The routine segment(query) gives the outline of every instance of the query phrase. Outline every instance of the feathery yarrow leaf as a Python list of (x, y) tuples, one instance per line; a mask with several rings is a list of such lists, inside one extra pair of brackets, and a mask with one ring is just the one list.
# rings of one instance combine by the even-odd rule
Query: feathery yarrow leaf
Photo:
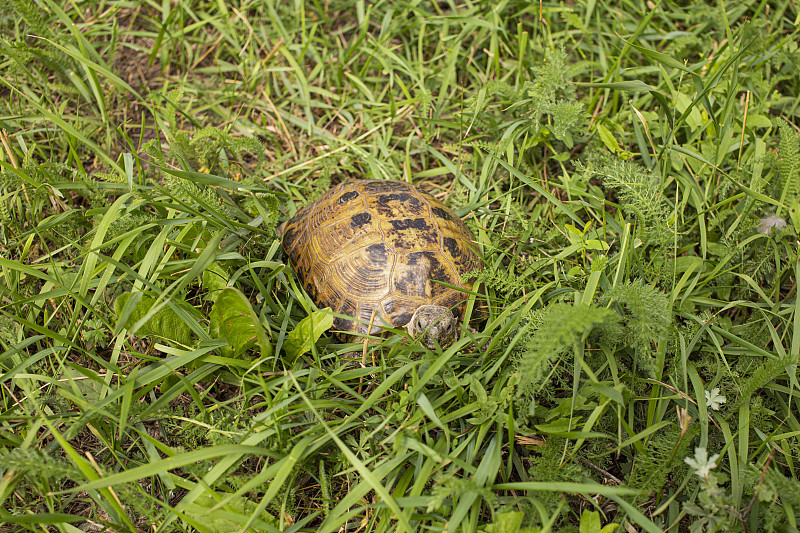
[(642, 347), (649, 347), (651, 343), (660, 341), (667, 332), (672, 320), (669, 298), (665, 293), (639, 279), (620, 284), (609, 289), (599, 300), (599, 305), (610, 305), (615, 306), (622, 317), (623, 335), (625, 342)]
[(552, 361), (567, 349), (579, 343), (583, 343), (594, 328), (607, 322), (616, 320), (617, 316), (614, 311), (586, 305), (574, 305), (558, 302), (548, 308), (541, 324), (527, 345), (526, 351), (521, 354), (516, 362), (516, 366), (520, 379), (518, 396), (531, 395), (543, 382)]
[(615, 158), (604, 157), (599, 161), (594, 161), (579, 167), (601, 179), (605, 185), (617, 191), (618, 199), (623, 212), (634, 215), (639, 223), (638, 228), (642, 240), (652, 244), (661, 244), (674, 232), (669, 223), (669, 211), (662, 193), (659, 179), (648, 170), (634, 162)]

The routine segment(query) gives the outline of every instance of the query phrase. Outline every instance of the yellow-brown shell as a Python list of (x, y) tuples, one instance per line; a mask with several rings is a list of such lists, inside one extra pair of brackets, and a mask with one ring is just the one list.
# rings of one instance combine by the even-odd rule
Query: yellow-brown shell
[(381, 332), (384, 326), (398, 327), (405, 326), (419, 305), (432, 304), (451, 308), (461, 319), (468, 295), (438, 282), (470, 290), (473, 284), (461, 282), (461, 274), (481, 267), (472, 233), (461, 219), (436, 199), (407, 183), (393, 180), (358, 180), (340, 184), (300, 211), (281, 228), (284, 248), (306, 291), (320, 308), (329, 307), (335, 312), (353, 319), (334, 319), (334, 328), (343, 332), (364, 334)]

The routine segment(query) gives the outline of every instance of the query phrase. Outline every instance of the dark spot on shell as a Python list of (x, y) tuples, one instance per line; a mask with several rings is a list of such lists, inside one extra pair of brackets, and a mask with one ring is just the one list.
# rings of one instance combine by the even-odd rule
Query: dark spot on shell
[(403, 313), (395, 317), (395, 325), (398, 326), (403, 326), (407, 325), (410, 321), (413, 315), (412, 313)]
[(353, 331), (354, 322), (352, 320), (348, 320), (339, 317), (335, 317), (333, 323), (333, 327), (335, 330), (346, 331)]
[(407, 265), (414, 266), (420, 264), (420, 259), (422, 259), (425, 257), (424, 254), (414, 253), (408, 255)]
[(375, 208), (379, 216), (385, 219), (390, 219), (400, 217), (405, 213), (412, 212), (416, 213), (422, 210), (423, 206), (418, 197), (408, 192), (402, 192), (403, 193), (382, 194), (377, 197)]
[(360, 194), (356, 191), (349, 191), (351, 192), (344, 193), (338, 200), (338, 205), (342, 205), (358, 197), (359, 195)]
[(350, 300), (345, 299), (341, 304), (340, 308), (338, 309), (338, 313), (352, 317), (354, 316), (356, 309)]
[(412, 189), (412, 186), (406, 183), (392, 180), (375, 180), (366, 182), (361, 185), (361, 189), (366, 193), (370, 193), (370, 194), (387, 192), (398, 191), (407, 191)]
[(309, 283), (304, 286), (306, 292), (313, 301), (318, 301), (319, 296), (316, 285), (315, 283)]
[[(452, 283), (452, 281), (447, 274), (447, 271), (443, 264), (438, 260), (435, 254), (424, 252), (429, 255), (430, 265), (430, 280), (443, 281), (443, 282)], [(437, 285), (440, 290), (444, 290), (444, 286)]]
[(449, 289), (433, 281), (439, 281), (453, 283), (447, 274), (447, 269), (438, 258), (439, 254), (431, 252), (413, 252), (406, 255), (406, 265), (399, 265), (394, 284), (397, 293), (410, 297), (416, 297), (433, 298)]
[(448, 210), (441, 207), (432, 207), (432, 214), (438, 218), (444, 219), (448, 221), (455, 221), (457, 217), (456, 217), (450, 212)]
[[(309, 278), (310, 272), (310, 267), (303, 263), (298, 263), (295, 267), (297, 274), (304, 286), (308, 283), (310, 284)], [(306, 287), (307, 291), (308, 293), (308, 287)]]
[(411, 203), (415, 205), (419, 205), (420, 203), (419, 199), (413, 194), (409, 192), (399, 192), (401, 193), (381, 194), (378, 198), (378, 204), (386, 205), (391, 202), (406, 202)]
[(360, 228), (362, 226), (369, 223), (372, 217), (369, 213), (363, 212), (352, 216), (351, 219), (350, 226), (354, 229)]
[(455, 258), (459, 257), (461, 252), (458, 246), (457, 240), (450, 237), (443, 237), (444, 248), (449, 252), (451, 256)]
[(366, 250), (369, 255), (370, 261), (373, 265), (386, 265), (388, 257), (388, 253), (386, 247), (383, 243), (378, 243), (369, 246)]
[(417, 284), (416, 285), (414, 278), (410, 277), (404, 273), (399, 276), (395, 281), (395, 288), (399, 293), (407, 296), (412, 295), (416, 295), (421, 291), (417, 290), (412, 292), (412, 285), (415, 289)]
[(389, 221), (395, 230), (400, 231), (406, 230), (410, 228), (415, 229), (423, 230), (427, 230), (431, 229), (424, 218), (417, 218), (417, 219), (397, 220), (393, 220)]
[(392, 227), (386, 229), (386, 239), (388, 244), (396, 251), (400, 252), (405, 251), (430, 249), (434, 248), (439, 249), (439, 233), (435, 227), (428, 218), (398, 218), (385, 221)]
[(389, 317), (389, 319), (394, 327), (398, 327), (405, 326), (410, 320), (413, 314), (409, 309), (409, 303), (404, 304), (392, 298), (390, 298), (383, 302), (382, 306), (385, 316)]

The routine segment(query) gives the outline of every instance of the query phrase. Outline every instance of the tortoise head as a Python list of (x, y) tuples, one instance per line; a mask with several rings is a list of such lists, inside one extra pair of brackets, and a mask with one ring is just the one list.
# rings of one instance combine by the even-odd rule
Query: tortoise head
[(456, 340), (458, 332), (458, 320), (450, 309), (446, 307), (435, 305), (421, 305), (414, 313), (407, 326), (410, 335), (415, 338), (422, 336), (422, 340), (430, 349), (434, 349), (437, 341), (444, 349)]

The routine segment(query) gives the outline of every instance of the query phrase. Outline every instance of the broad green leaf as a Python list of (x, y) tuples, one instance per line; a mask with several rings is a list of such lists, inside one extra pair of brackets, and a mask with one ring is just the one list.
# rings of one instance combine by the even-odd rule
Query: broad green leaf
[(585, 510), (581, 516), (579, 528), (579, 533), (612, 533), (620, 525), (615, 523), (609, 524), (603, 527), (601, 523), (600, 515), (598, 511), (591, 511)]
[(203, 279), (202, 283), (207, 292), (205, 298), (208, 301), (215, 302), (221, 291), (223, 291), (227, 286), (229, 275), (221, 265), (217, 262), (212, 262), (203, 272)]
[(567, 231), (567, 236), (572, 244), (578, 244), (583, 242), (584, 233), (580, 230), (574, 226), (570, 224), (566, 224), (565, 227)]
[(487, 525), (483, 530), (487, 533), (524, 533), (533, 532), (535, 529), (521, 527), (524, 517), (524, 513), (520, 511), (510, 511), (508, 512), (498, 513), (492, 523)]
[(478, 379), (473, 375), (469, 376), (470, 391), (475, 395), (480, 406), (485, 406), (488, 400), (488, 396), (484, 388)]
[(82, 372), (74, 367), (66, 366), (62, 375), (61, 381), (70, 382), (76, 386), (78, 391), (82, 394), (85, 400), (90, 403), (95, 403), (102, 399), (102, 394), (105, 384), (96, 377), (93, 372), (89, 371)]
[[(209, 492), (201, 495), (181, 510), (190, 519), (202, 524), (210, 531), (217, 533), (232, 533), (241, 531), (243, 524), (247, 523), (257, 506), (254, 502), (240, 496), (231, 496), (227, 494), (219, 494), (218, 499), (227, 498), (227, 504), (220, 510), (212, 510), (219, 502)], [(278, 519), (265, 511), (257, 518), (271, 525), (278, 525)]]
[(290, 332), (287, 336), (283, 346), (288, 357), (292, 360), (305, 353), (311, 350), (312, 345), (320, 338), (323, 333), (332, 327), (333, 323), (333, 316), (330, 312), (330, 308), (326, 308), (325, 310), (315, 311), (298, 323), (294, 330)]
[[(166, 305), (151, 316), (151, 310), (156, 303), (156, 298), (146, 293), (139, 292), (135, 294), (128, 291), (120, 295), (116, 300), (114, 306), (120, 326), (127, 328), (134, 334), (140, 336), (156, 336), (171, 340), (181, 344), (187, 345), (191, 343), (191, 329), (177, 314), (173, 309)], [(144, 324), (137, 324), (145, 319)], [(138, 325), (138, 329), (131, 329)]]
[(232, 287), (227, 287), (219, 293), (210, 314), (209, 334), (213, 337), (228, 340), (228, 346), (221, 349), (222, 354), (231, 357), (237, 357), (247, 350), (254, 347), (259, 347), (261, 357), (267, 357), (272, 354), (272, 346), (267, 337), (258, 317), (247, 299), (239, 290)]
[(772, 121), (766, 116), (758, 114), (747, 114), (746, 128), (768, 128), (772, 126)]
[(615, 154), (622, 150), (621, 148), (611, 132), (611, 131), (601, 124), (597, 124), (596, 127), (599, 136), (601, 140), (608, 150)]
[(800, 228), (800, 199), (790, 204), (789, 214), (796, 231)]
[(687, 124), (693, 132), (699, 130), (703, 125), (702, 116), (700, 110), (696, 107), (691, 107), (692, 99), (684, 93), (676, 92), (674, 95), (676, 103), (676, 109), (683, 114), (688, 109), (690, 109), (686, 119)]
[(607, 251), (610, 247), (609, 243), (595, 239), (590, 239), (586, 241), (586, 248), (590, 250), (594, 250)]
[(601, 522), (599, 512), (586, 510), (581, 515), (579, 527), (579, 533), (599, 533), (601, 526)]

